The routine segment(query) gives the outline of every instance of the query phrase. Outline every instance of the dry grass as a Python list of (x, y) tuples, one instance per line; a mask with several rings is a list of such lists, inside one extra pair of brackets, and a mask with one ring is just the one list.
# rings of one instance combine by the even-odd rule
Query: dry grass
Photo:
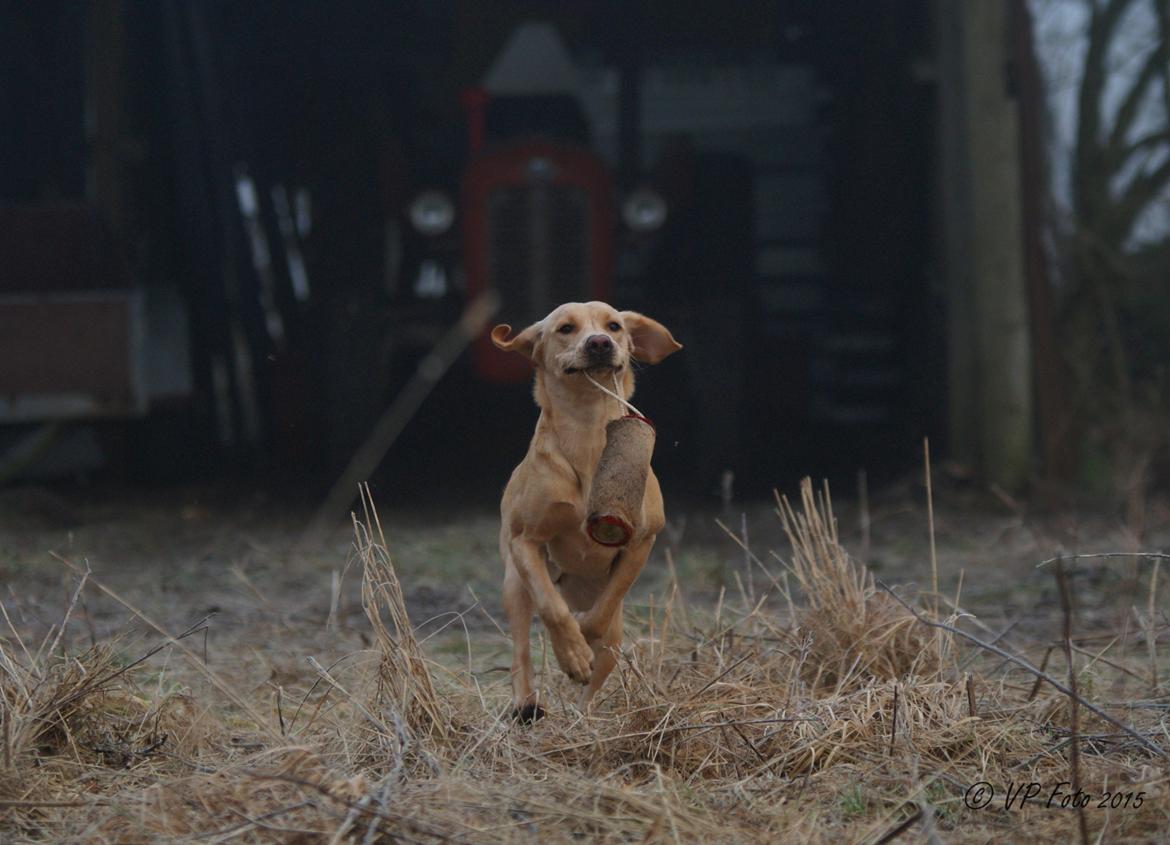
[[(827, 495), (805, 486), (798, 509), (781, 500), (777, 509), (793, 548), (785, 568), (767, 575), (772, 589), (701, 615), (678, 600), (677, 584), (666, 604), (631, 622), (622, 660), (593, 716), (573, 712), (568, 681), (552, 684), (549, 718), (527, 728), (508, 722), (507, 678), (489, 683), (430, 659), (411, 626), (386, 543), (371, 504), (355, 527), (354, 553), (363, 570), (363, 602), (371, 649), (326, 667), (313, 661), (315, 679), (303, 689), (225, 690), (230, 680), (216, 676), (203, 700), (147, 671), (152, 651), (128, 661), (116, 642), (73, 654), (54, 633), (32, 651), (15, 634), (0, 639), (0, 703), (3, 728), (0, 780), (0, 838), (7, 842), (692, 842), (976, 841), (1074, 838), (1075, 814), (1042, 806), (1052, 788), (1069, 779), (1067, 699), (913, 619), (841, 548)], [(1090, 834), (1108, 842), (1157, 840), (1167, 826), (1167, 761), (1082, 712), (1080, 778), (1087, 792), (1145, 792), (1140, 807), (1086, 810)], [(1163, 746), (1168, 741), (1165, 687), (1150, 692), (1149, 637), (1131, 648), (1086, 644), (1077, 667), (1082, 692), (1115, 715)], [(1004, 787), (1034, 782), (1044, 788), (1026, 809), (1004, 810)], [(991, 809), (965, 808), (964, 791), (979, 780), (992, 783), (999, 796)], [(1116, 696), (1126, 682), (1141, 687), (1145, 700), (1125, 702)]]
[(786, 498), (777, 497), (778, 510), (793, 553), (788, 567), (803, 592), (805, 603), (790, 614), (810, 638), (809, 658), (803, 665), (803, 675), (818, 689), (850, 690), (869, 683), (870, 679), (892, 680), (909, 675), (924, 676), (935, 674), (939, 667), (939, 651), (933, 648), (934, 639), (887, 594), (877, 592), (871, 572), (851, 558), (840, 544), (827, 488), (815, 495), (810, 482), (801, 487), (801, 511), (794, 510)]

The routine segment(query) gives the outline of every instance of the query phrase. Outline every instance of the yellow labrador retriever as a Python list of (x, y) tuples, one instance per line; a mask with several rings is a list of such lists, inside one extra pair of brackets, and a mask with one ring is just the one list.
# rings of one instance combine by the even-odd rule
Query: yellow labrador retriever
[(617, 550), (593, 542), (582, 529), (593, 476), (606, 442), (606, 423), (627, 413), (624, 407), (596, 387), (587, 376), (629, 399), (635, 389), (631, 360), (654, 364), (682, 348), (663, 325), (638, 313), (616, 310), (603, 302), (562, 304), (543, 319), (510, 338), (511, 326), (498, 324), (490, 335), (497, 348), (527, 356), (535, 366), (535, 400), (541, 411), (528, 452), (512, 474), (502, 497), (500, 550), (505, 566), (503, 601), (513, 643), (512, 678), (514, 717), (527, 723), (544, 715), (534, 691), (529, 634), (534, 609), (545, 625), (559, 666), (571, 679), (584, 685), (579, 702), (584, 711), (615, 665), (621, 636), (623, 598), (643, 567), (664, 520), (662, 494), (652, 470), (647, 476), (641, 522), (626, 546)]

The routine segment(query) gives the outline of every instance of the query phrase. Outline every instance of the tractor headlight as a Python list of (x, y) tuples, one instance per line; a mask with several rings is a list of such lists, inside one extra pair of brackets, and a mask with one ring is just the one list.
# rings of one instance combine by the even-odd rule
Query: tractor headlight
[(667, 217), (667, 204), (663, 197), (656, 191), (650, 188), (643, 187), (636, 190), (628, 196), (623, 204), (622, 211), (623, 220), (630, 229), (636, 232), (650, 232), (659, 229), (664, 223)]
[(455, 207), (451, 199), (443, 192), (436, 190), (428, 190), (419, 194), (411, 204), (408, 211), (409, 219), (416, 230), (423, 235), (434, 236), (442, 234), (450, 228), (455, 219)]

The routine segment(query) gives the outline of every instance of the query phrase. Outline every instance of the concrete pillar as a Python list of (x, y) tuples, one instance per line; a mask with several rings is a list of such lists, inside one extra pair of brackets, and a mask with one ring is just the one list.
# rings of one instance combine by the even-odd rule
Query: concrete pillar
[(1022, 230), (1018, 104), (1010, 80), (1009, 0), (938, 0), (938, 42), (943, 195), (945, 268), (948, 286), (948, 327), (951, 452), (957, 459), (975, 465), (982, 480), (1015, 490), (1027, 480), (1033, 457), (1032, 360)]

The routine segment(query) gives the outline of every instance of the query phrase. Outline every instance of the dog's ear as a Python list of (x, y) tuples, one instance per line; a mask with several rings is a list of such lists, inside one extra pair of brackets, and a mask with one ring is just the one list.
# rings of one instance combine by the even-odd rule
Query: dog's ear
[(528, 327), (512, 338), (507, 339), (513, 328), (507, 324), (499, 324), (492, 329), (490, 336), (492, 343), (498, 348), (507, 352), (516, 352), (522, 354), (530, 360), (535, 360), (535, 348), (541, 332), (542, 323), (538, 322)]
[(633, 311), (623, 311), (621, 315), (633, 343), (633, 358), (648, 364), (656, 364), (683, 348), (673, 337), (667, 328), (655, 320)]

